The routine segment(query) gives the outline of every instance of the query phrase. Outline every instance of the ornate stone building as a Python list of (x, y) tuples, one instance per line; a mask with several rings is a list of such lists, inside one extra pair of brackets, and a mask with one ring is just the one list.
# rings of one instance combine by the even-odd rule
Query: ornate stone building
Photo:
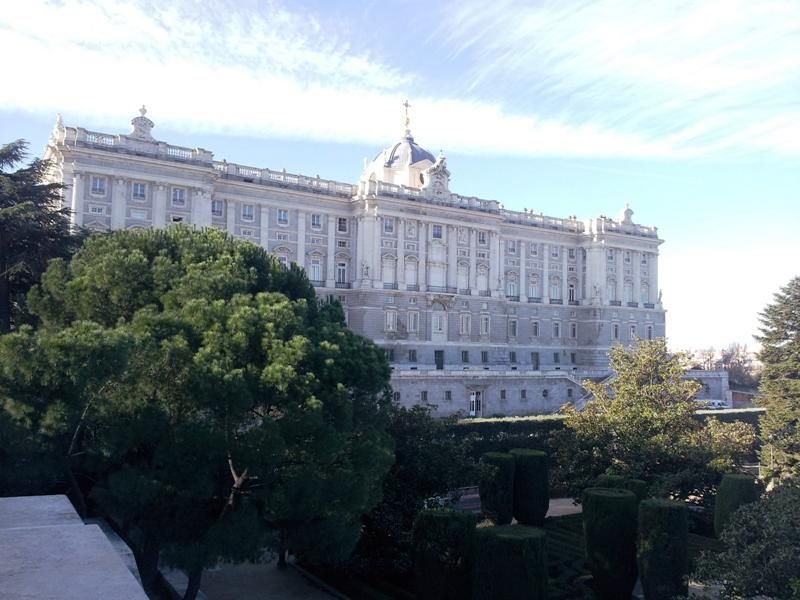
[(57, 122), (44, 155), (55, 163), (54, 179), (68, 185), (63, 201), (72, 209), (75, 225), (96, 229), (164, 227), (176, 223), (218, 228), (262, 246), (284, 263), (295, 262), (304, 267), (319, 294), (334, 296), (343, 303), (350, 327), (383, 347), (394, 369), (392, 382), (397, 399), (404, 404), (431, 403), (440, 414), (508, 415), (553, 412), (567, 400), (580, 404), (584, 391), (579, 382), (586, 377), (603, 378), (609, 374), (606, 353), (612, 344), (665, 335), (665, 320), (658, 289), (658, 229), (635, 223), (627, 206), (617, 220), (603, 216), (582, 220), (507, 210), (496, 201), (452, 193), (445, 155), (435, 156), (416, 143), (407, 124), (401, 139), (378, 154), (354, 184), (215, 160), (210, 150), (174, 146), (152, 137), (153, 124), (143, 106), (130, 134), (99, 133)]

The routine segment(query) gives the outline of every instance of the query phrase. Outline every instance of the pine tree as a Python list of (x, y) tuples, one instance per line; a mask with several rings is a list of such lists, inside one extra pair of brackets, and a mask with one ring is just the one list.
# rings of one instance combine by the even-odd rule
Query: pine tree
[(50, 166), (48, 161), (34, 160), (27, 166), (12, 172), (8, 170), (26, 158), (27, 141), (17, 140), (0, 147), (0, 333), (8, 331), (23, 310), (25, 294), (37, 282), (51, 258), (69, 256), (76, 248), (80, 241), (70, 233), (69, 209), (61, 207), (60, 184), (44, 183), (45, 176)]
[(760, 315), (761, 335), (756, 338), (763, 346), (758, 358), (763, 364), (759, 404), (767, 409), (766, 415), (761, 418), (762, 461), (770, 478), (781, 480), (800, 477), (800, 277), (796, 277), (774, 295), (774, 302), (766, 307)]

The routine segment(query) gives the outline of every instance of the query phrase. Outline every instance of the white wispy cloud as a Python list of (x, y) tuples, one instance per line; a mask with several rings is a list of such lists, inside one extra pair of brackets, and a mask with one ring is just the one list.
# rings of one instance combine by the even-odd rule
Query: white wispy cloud
[(604, 1), (550, 0), (534, 3), (512, 0), (465, 0), (449, 7), (434, 37), (445, 38), (451, 60), (466, 66), (464, 80), (475, 91), (489, 87), (501, 93), (526, 90), (531, 103), (571, 124), (587, 119), (599, 126), (633, 134), (647, 141), (657, 141), (679, 155), (702, 155), (727, 151), (743, 153), (759, 149), (797, 155), (798, 110), (800, 106), (800, 4), (794, 0), (697, 0), (610, 0)]
[[(427, 61), (420, 55), (419, 70), (402, 69), (398, 58), (359, 46), (358, 30), (343, 19), (314, 15), (290, 4), (238, 2), (172, 2), (92, 0), (29, 0), (8, 5), (0, 14), (0, 53), (16, 58), (4, 64), (4, 77), (15, 84), (0, 87), (0, 108), (65, 114), (68, 123), (120, 123), (130, 118), (132, 109), (144, 101), (156, 123), (189, 132), (217, 132), (382, 145), (400, 132), (400, 100), (412, 95), (414, 131), (449, 151), (498, 154), (581, 156), (694, 156), (736, 148), (799, 153), (796, 97), (783, 96), (788, 106), (753, 121), (751, 108), (733, 110), (732, 99), (748, 105), (751, 87), (763, 93), (788, 84), (792, 72), (797, 73), (800, 50), (784, 44), (785, 53), (769, 50), (768, 40), (784, 39), (793, 4), (732, 7), (734, 0), (719, 5), (667, 2), (632, 3), (618, 1), (570, 5), (562, 1), (526, 8), (509, 0), (491, 4), (467, 0), (451, 6), (438, 21), (446, 25), (429, 43), (443, 44), (452, 59), (464, 65), (472, 92), (437, 85), (437, 74), (426, 70)], [(491, 96), (492, 89), (532, 98), (525, 104)], [(707, 108), (690, 114), (685, 108), (694, 101)]]

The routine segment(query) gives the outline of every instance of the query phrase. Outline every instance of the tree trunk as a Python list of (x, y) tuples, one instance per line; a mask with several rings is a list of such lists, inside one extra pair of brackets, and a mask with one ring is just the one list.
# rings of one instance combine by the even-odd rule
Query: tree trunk
[(161, 542), (156, 534), (145, 532), (143, 545), (139, 552), (134, 553), (136, 560), (143, 587), (147, 591), (154, 591), (156, 588)]
[(195, 599), (200, 588), (201, 581), (204, 569), (201, 563), (200, 565), (196, 566), (189, 570), (187, 587), (182, 600), (195, 600)]

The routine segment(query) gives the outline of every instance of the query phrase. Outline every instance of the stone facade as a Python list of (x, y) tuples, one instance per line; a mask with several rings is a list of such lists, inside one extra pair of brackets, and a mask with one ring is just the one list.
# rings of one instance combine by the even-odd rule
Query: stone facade
[(439, 413), (518, 414), (553, 412), (564, 402), (585, 394), (578, 381), (587, 377), (602, 378), (608, 374), (607, 350), (615, 343), (665, 336), (665, 315), (658, 290), (658, 237), (656, 228), (635, 224), (627, 207), (616, 220), (605, 216), (583, 220), (507, 210), (499, 202), (451, 193), (450, 174), (443, 154), (436, 157), (416, 143), (408, 127), (401, 139), (367, 164), (358, 183), (352, 184), (215, 160), (211, 151), (174, 146), (152, 138), (153, 124), (143, 107), (129, 135), (94, 132), (56, 122), (45, 156), (54, 163), (53, 180), (67, 184), (63, 202), (72, 209), (75, 225), (99, 230), (162, 227), (177, 223), (216, 227), (264, 247), (283, 262), (303, 265), (319, 294), (337, 298), (344, 306), (350, 327), (385, 349), (394, 369), (393, 384), (398, 400), (406, 405), (424, 402), (435, 405)]

